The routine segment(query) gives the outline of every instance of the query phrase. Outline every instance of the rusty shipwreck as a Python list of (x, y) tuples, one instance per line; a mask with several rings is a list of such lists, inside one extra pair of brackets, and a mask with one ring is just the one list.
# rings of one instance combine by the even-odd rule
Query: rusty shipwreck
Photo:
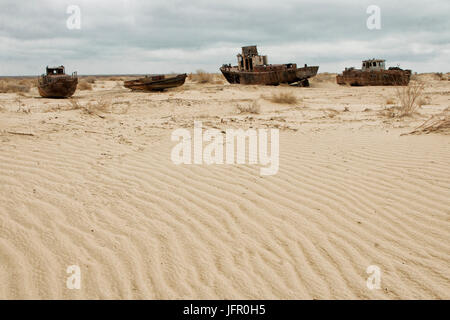
[(408, 85), (411, 77), (411, 70), (404, 70), (398, 67), (391, 67), (386, 70), (385, 64), (385, 60), (379, 59), (372, 59), (362, 61), (362, 69), (348, 68), (336, 77), (337, 83), (341, 85), (360, 86), (371, 86)]
[(155, 75), (147, 76), (138, 79), (125, 81), (124, 84), (125, 87), (130, 89), (133, 91), (163, 91), (170, 88), (178, 87), (184, 84), (187, 76), (186, 74), (170, 75), (163, 75)]
[(38, 90), (41, 96), (47, 98), (66, 98), (72, 96), (75, 92), (77, 87), (78, 81), (77, 73), (75, 72), (70, 75), (65, 74), (65, 69), (63, 65), (58, 67), (46, 68), (46, 74), (39, 77), (38, 84)]
[(227, 81), (232, 84), (239, 84), (274, 85), (278, 85), (281, 83), (296, 84), (300, 86), (309, 86), (309, 82), (308, 79), (316, 75), (319, 68), (318, 66), (305, 66), (298, 69), (296, 63), (280, 64), (268, 64), (267, 56), (258, 55), (257, 46), (247, 46), (242, 48), (242, 53), (237, 55), (238, 64), (237, 66), (223, 65), (220, 69)]

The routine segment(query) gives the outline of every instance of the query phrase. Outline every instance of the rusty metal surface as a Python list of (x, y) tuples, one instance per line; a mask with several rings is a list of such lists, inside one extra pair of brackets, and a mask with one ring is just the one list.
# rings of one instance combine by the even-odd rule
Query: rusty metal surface
[[(336, 77), (336, 82), (341, 85), (362, 86), (373, 86), (408, 85), (411, 77), (411, 70), (404, 70), (398, 67), (390, 68), (387, 70), (384, 69), (384, 60), (376, 59), (363, 61), (363, 69), (346, 68), (346, 70)], [(373, 63), (374, 65), (368, 65), (368, 63)], [(375, 65), (377, 63), (382, 65)]]
[(303, 81), (316, 75), (319, 68), (318, 66), (298, 68), (279, 68), (281, 67), (272, 68), (269, 66), (263, 71), (243, 72), (234, 67), (227, 67), (225, 66), (220, 69), (227, 81), (232, 84), (259, 85), (278, 85), (281, 83), (286, 83), (290, 84)]
[(320, 67), (316, 66), (297, 68), (295, 63), (273, 65), (267, 63), (267, 56), (258, 55), (257, 46), (247, 46), (242, 48), (242, 53), (237, 55), (238, 61), (238, 66), (224, 65), (219, 69), (230, 84), (277, 85), (281, 83), (286, 83), (290, 84), (295, 83), (305, 86), (309, 85), (307, 79), (316, 75)]
[(184, 84), (187, 76), (186, 74), (180, 74), (175, 76), (171, 75), (159, 75), (149, 76), (142, 78), (133, 80), (125, 81), (124, 86), (134, 91), (162, 91), (166, 89), (171, 88), (178, 87)]
[(38, 81), (38, 90), (41, 96), (47, 98), (66, 98), (71, 96), (75, 93), (77, 86), (78, 82), (78, 78), (76, 72), (71, 75), (66, 75), (64, 71), (64, 66), (59, 66), (61, 67), (49, 68), (47, 66), (46, 74), (41, 76)]

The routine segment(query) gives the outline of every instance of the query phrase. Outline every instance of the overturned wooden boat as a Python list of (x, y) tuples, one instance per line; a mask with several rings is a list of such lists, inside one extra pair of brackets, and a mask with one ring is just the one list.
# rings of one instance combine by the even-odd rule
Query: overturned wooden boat
[(184, 84), (187, 74), (180, 74), (176, 75), (151, 75), (141, 78), (133, 80), (125, 81), (124, 86), (134, 91), (163, 91), (170, 88), (178, 87)]
[(77, 73), (75, 72), (70, 75), (65, 74), (65, 70), (64, 66), (55, 67), (49, 68), (47, 65), (46, 69), (46, 73), (39, 78), (38, 83), (38, 90), (41, 96), (47, 98), (66, 98), (72, 96), (75, 92), (77, 87), (78, 81)]
[(347, 68), (339, 75), (337, 75), (336, 80), (339, 85), (362, 86), (390, 86), (394, 85), (404, 86), (409, 84), (411, 76), (411, 70), (404, 70), (398, 67), (390, 67), (387, 71), (385, 67), (385, 60), (379, 59), (372, 59), (362, 61), (362, 69)]
[(285, 64), (275, 64), (277, 65), (268, 64), (267, 56), (258, 55), (257, 46), (247, 46), (242, 48), (242, 53), (237, 55), (238, 66), (224, 65), (219, 69), (230, 84), (245, 84), (249, 85), (253, 84), (260, 85), (278, 85), (281, 83), (296, 84), (300, 86), (309, 86), (309, 78), (313, 77), (317, 74), (319, 67), (317, 66), (305, 66), (301, 68), (297, 68), (297, 64), (293, 63)]

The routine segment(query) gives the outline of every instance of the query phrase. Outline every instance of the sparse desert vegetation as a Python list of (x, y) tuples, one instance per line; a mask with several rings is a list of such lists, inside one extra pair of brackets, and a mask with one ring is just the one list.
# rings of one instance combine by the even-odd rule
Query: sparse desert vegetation
[(220, 84), (224, 83), (224, 78), (221, 74), (209, 73), (206, 72), (202, 70), (197, 70), (196, 73), (192, 73), (188, 74), (188, 80), (194, 82), (202, 84)]
[(102, 100), (98, 100), (96, 101), (91, 101), (82, 107), (85, 112), (89, 114), (92, 114), (99, 115), (99, 113), (110, 113), (111, 111), (111, 105), (108, 101)]
[[(93, 241), (100, 235), (102, 246), (128, 245), (126, 237), (115, 237), (117, 229), (111, 229), (111, 221), (119, 222), (121, 229), (140, 243), (158, 243), (145, 236), (160, 235), (161, 218), (175, 227), (172, 241), (191, 239), (191, 234), (180, 231), (186, 223), (193, 230), (203, 230), (226, 237), (232, 228), (220, 234), (221, 223), (208, 223), (209, 211), (196, 215), (204, 203), (218, 200), (222, 203), (208, 209), (215, 210), (223, 204), (225, 214), (231, 213), (240, 223), (248, 223), (249, 235), (238, 234), (235, 244), (232, 238), (210, 243), (201, 237), (188, 245), (209, 245), (200, 250), (222, 252), (246, 242), (252, 248), (256, 238), (277, 239), (278, 232), (299, 231), (306, 237), (293, 239), (293, 247), (311, 235), (323, 249), (332, 242), (321, 243), (316, 231), (333, 232), (340, 223), (345, 230), (355, 230), (348, 250), (328, 250), (324, 258), (345, 265), (349, 258), (338, 253), (351, 252), (351, 261), (364, 261), (351, 246), (362, 245), (379, 253), (389, 249), (384, 259), (389, 262), (393, 253), (408, 264), (410, 248), (424, 249), (420, 237), (412, 237), (407, 247), (388, 246), (401, 243), (402, 222), (412, 227), (411, 233), (421, 235), (420, 230), (432, 215), (437, 227), (429, 231), (439, 239), (445, 239), (446, 231), (442, 226), (447, 217), (445, 202), (450, 197), (447, 185), (450, 175), (446, 166), (450, 153), (447, 135), (450, 131), (449, 110), (441, 114), (448, 105), (450, 82), (434, 79), (431, 74), (420, 78), (427, 84), (421, 95), (405, 86), (405, 97), (416, 96), (417, 105), (426, 105), (410, 117), (400, 117), (403, 112), (394, 87), (348, 87), (326, 82), (311, 88), (294, 88), (286, 85), (274, 86), (215, 85), (189, 81), (184, 86), (165, 92), (135, 92), (116, 86), (120, 81), (98, 77), (94, 86), (80, 77), (80, 82), (91, 86), (92, 90), (77, 90), (71, 99), (40, 98), (37, 91), (0, 94), (0, 146), (5, 208), (16, 215), (11, 227), (27, 230), (28, 221), (22, 229), (17, 223), (30, 217), (30, 212), (45, 212), (36, 219), (36, 230), (44, 230), (54, 222), (54, 236), (70, 242), (71, 229)], [(223, 147), (224, 165), (175, 165), (170, 159), (176, 143), (171, 136), (177, 129), (184, 129), (194, 134), (194, 121), (202, 121), (203, 133), (213, 129), (224, 136), (202, 144), (211, 151), (208, 156), (215, 158)], [(244, 141), (247, 161), (252, 154), (263, 160), (279, 154), (279, 170), (274, 177), (260, 177), (260, 169), (270, 167), (262, 164), (225, 165), (227, 150), (226, 132), (229, 128), (249, 135)], [(397, 295), (404, 298), (420, 295), (433, 297), (428, 288), (437, 287), (444, 288), (445, 276), (436, 278), (436, 274), (445, 274), (444, 268), (428, 269), (432, 261), (427, 256), (420, 271), (430, 281), (422, 292), (416, 280), (403, 284)], [(42, 261), (58, 261), (57, 256), (70, 256), (71, 252), (60, 248), (45, 250), (56, 242), (54, 237), (40, 237), (31, 232), (23, 234), (45, 252), (56, 255), (29, 262), (31, 268), (45, 274), (40, 268)], [(4, 296), (37, 298), (54, 297), (53, 292), (64, 291), (65, 281), (50, 288), (47, 293), (18, 294), (20, 287), (3, 290)], [(348, 207), (348, 192), (358, 193), (356, 186), (363, 186), (365, 206), (361, 208)], [(141, 267), (143, 272), (138, 279), (154, 276), (145, 261), (124, 275), (134, 282)], [(403, 199), (401, 206), (384, 215), (386, 199)], [(239, 271), (231, 258), (231, 263), (224, 262), (222, 271), (232, 275)], [(256, 154), (250, 148), (250, 128), (258, 133)], [(357, 298), (361, 291), (358, 286), (349, 286), (345, 294)], [(119, 265), (129, 251), (111, 261), (101, 260), (109, 265)], [(267, 129), (267, 149), (260, 142), (260, 129)], [(394, 228), (382, 236), (370, 229), (382, 230), (390, 222)], [(272, 294), (275, 283), (285, 283), (284, 279), (272, 281), (264, 290)], [(92, 299), (104, 296), (104, 292), (93, 286)], [(392, 291), (379, 290), (378, 298), (390, 298)], [(89, 262), (94, 257), (88, 249), (80, 260)], [(282, 294), (293, 289), (283, 284), (275, 289)], [(42, 282), (38, 281), (23, 287), (30, 292)], [(380, 116), (378, 109), (387, 102), (384, 112), (392, 117)], [(320, 288), (306, 297), (322, 297)], [(174, 279), (183, 281), (185, 274), (173, 273)], [(290, 224), (283, 229), (280, 212)], [(173, 290), (173, 295), (185, 295), (186, 291)], [(438, 240), (432, 252), (442, 250)], [(88, 294), (82, 289), (80, 298), (91, 298)], [(60, 270), (65, 273), (66, 262), (63, 258)], [(20, 242), (10, 250), (23, 250)], [(265, 216), (251, 215), (253, 208)], [(296, 297), (303, 292), (294, 292), (286, 298)], [(302, 227), (311, 216), (313, 224)], [(434, 199), (423, 206), (424, 197)], [(279, 151), (273, 143), (279, 136)], [(260, 220), (255, 226), (251, 220), (254, 216)], [(191, 145), (191, 156), (195, 157), (195, 146)], [(262, 276), (278, 273), (270, 269)], [(169, 258), (164, 265), (173, 269)], [(307, 247), (308, 258), (315, 259)], [(282, 250), (280, 259), (289, 256)], [(72, 220), (74, 211), (80, 216)], [(355, 281), (361, 278), (355, 271)], [(63, 226), (73, 222), (70, 229)], [(195, 278), (191, 288), (198, 285)], [(171, 254), (179, 254), (177, 247)], [(157, 258), (156, 269), (161, 265)], [(153, 296), (135, 295), (139, 298)], [(402, 212), (408, 212), (403, 220)]]
[(408, 134), (422, 134), (420, 133), (428, 134), (434, 132), (439, 133), (443, 133), (450, 134), (450, 108), (446, 108), (443, 112), (437, 115), (432, 116), (422, 124), (411, 132)]
[(30, 79), (3, 79), (1, 80), (0, 81), (0, 93), (25, 93), (29, 92), (32, 87), (36, 86), (35, 82), (37, 81)]
[(423, 82), (416, 81), (411, 83), (407, 86), (399, 86), (395, 87), (396, 91), (396, 97), (400, 104), (399, 109), (399, 116), (409, 116), (416, 112), (421, 106), (421, 100), (425, 86)]
[(274, 103), (281, 104), (288, 104), (293, 105), (291, 104), (296, 104), (298, 101), (297, 97), (291, 92), (282, 92), (278, 93), (274, 93), (267, 99)]
[(83, 81), (90, 84), (94, 84), (97, 80), (96, 77), (92, 76), (87, 76), (89, 77), (83, 77), (82, 80)]
[(248, 104), (239, 104), (237, 107), (239, 113), (244, 113), (257, 114), (261, 113), (261, 108), (259, 103), (256, 100)]
[(91, 83), (90, 83), (85, 80), (81, 80), (78, 84), (77, 89), (82, 90), (92, 90), (93, 87), (92, 87)]
[(214, 77), (214, 75), (210, 73), (208, 73), (202, 70), (197, 70), (196, 73), (192, 73), (188, 75), (188, 79), (195, 82), (204, 84), (207, 83), (213, 83)]

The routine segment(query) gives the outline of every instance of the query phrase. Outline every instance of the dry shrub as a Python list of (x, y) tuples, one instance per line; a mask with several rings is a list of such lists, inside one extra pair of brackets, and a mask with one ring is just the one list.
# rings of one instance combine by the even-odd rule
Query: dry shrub
[(408, 134), (419, 134), (423, 133), (427, 134), (432, 132), (441, 133), (450, 133), (450, 109), (448, 108), (441, 113), (437, 115), (433, 116), (427, 120), (421, 125)]
[(243, 113), (258, 114), (261, 112), (261, 108), (258, 102), (257, 101), (253, 101), (251, 104), (245, 105), (238, 105), (237, 108), (239, 112), (239, 113)]
[(196, 70), (198, 71), (194, 74), (189, 74), (188, 79), (195, 82), (204, 84), (209, 83), (214, 83), (214, 74), (208, 73), (202, 70)]
[(77, 110), (82, 109), (82, 107), (79, 103), (78, 100), (74, 99), (69, 99), (69, 102), (67, 110)]
[(59, 105), (61, 104), (51, 106), (44, 111), (46, 112), (57, 112), (61, 111), (78, 110), (83, 109), (83, 107), (78, 101), (76, 98), (69, 98), (68, 101), (68, 103), (64, 105)]
[(78, 83), (78, 87), (76, 87), (80, 90), (92, 90), (92, 85), (88, 82), (87, 82), (84, 80), (83, 80)]
[(45, 111), (48, 112), (55, 112), (62, 111), (77, 110), (81, 110), (86, 113), (91, 115), (95, 115), (99, 116), (103, 118), (104, 117), (99, 114), (104, 113), (110, 113), (112, 109), (111, 105), (109, 102), (101, 100), (88, 102), (89, 103), (82, 105), (76, 98), (71, 98), (66, 105), (59, 105), (51, 107)]
[(26, 93), (30, 91), (31, 87), (30, 83), (28, 81), (2, 80), (0, 82), (0, 93)]
[(435, 73), (434, 74), (435, 78), (440, 81), (445, 80), (444, 74), (441, 72), (437, 72)]
[(100, 100), (95, 103), (91, 102), (90, 102), (83, 107), (84, 110), (89, 114), (93, 114), (98, 115), (98, 113), (110, 113), (111, 111), (111, 106), (108, 102), (101, 100)]
[(92, 76), (88, 76), (90, 77), (87, 77), (84, 79), (83, 80), (88, 83), (90, 84), (94, 84), (96, 82), (96, 78)]
[(225, 77), (221, 74), (213, 74), (213, 79), (214, 79), (213, 83), (216, 84), (224, 84), (226, 81)]
[(415, 113), (421, 106), (420, 102), (423, 94), (424, 88), (424, 83), (420, 82), (414, 82), (416, 83), (411, 83), (407, 86), (396, 86), (396, 97), (400, 104), (400, 111), (398, 116), (409, 116)]
[(272, 102), (280, 104), (295, 104), (299, 101), (298, 100), (295, 96), (295, 95), (290, 92), (282, 92), (278, 94), (275, 93), (268, 99)]

